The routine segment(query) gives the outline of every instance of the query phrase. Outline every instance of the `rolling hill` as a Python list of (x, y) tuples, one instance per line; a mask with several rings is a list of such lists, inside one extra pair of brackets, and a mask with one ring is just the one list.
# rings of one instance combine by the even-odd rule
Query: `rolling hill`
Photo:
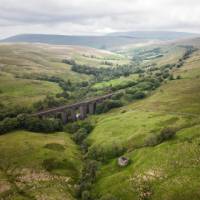
[[(95, 115), (89, 115), (85, 121), (70, 123), (63, 127), (63, 131), (51, 133), (33, 132), (18, 129), (0, 136), (0, 199), (5, 200), (62, 200), (73, 200), (77, 199), (86, 200), (189, 200), (200, 200), (200, 172), (200, 92), (200, 43), (198, 39), (183, 39), (176, 41), (139, 47), (121, 49), (120, 53), (116, 53), (87, 47), (44, 44), (26, 44), (16, 43), (0, 45), (0, 99), (2, 107), (29, 106), (38, 101), (43, 99), (50, 94), (54, 96), (64, 91), (57, 82), (36, 79), (40, 75), (53, 76), (66, 81), (70, 80), (76, 87), (71, 92), (75, 94), (85, 89), (78, 84), (85, 82), (92, 84), (85, 88), (87, 93), (96, 94), (107, 92), (116, 87), (124, 94), (128, 91), (134, 92), (135, 86), (139, 85), (145, 87), (148, 81), (156, 77), (162, 79), (159, 86), (149, 91), (145, 90), (145, 99), (133, 99), (121, 107), (110, 110), (106, 113)], [(89, 66), (92, 70), (121, 68), (130, 64), (137, 67), (140, 71), (126, 76), (115, 77), (110, 80), (95, 81), (93, 75), (74, 71), (72, 69), (73, 64), (64, 64), (63, 59), (73, 60), (82, 66)], [(118, 165), (118, 159), (121, 155), (129, 159), (129, 164), (123, 168)], [(195, 48), (190, 54), (186, 54), (191, 45)], [(163, 132), (169, 134), (167, 138), (161, 138)], [(161, 73), (168, 74), (167, 78), (160, 77)], [(79, 143), (80, 138), (83, 142)]]
[(132, 32), (114, 33), (102, 36), (78, 36), (62, 35), (58, 35), (36, 34), (25, 34), (9, 37), (0, 41), (1, 42), (19, 42), (40, 43), (44, 43), (60, 45), (70, 45), (87, 46), (97, 48), (106, 49), (110, 49), (131, 44), (143, 43), (148, 41), (151, 40), (172, 40), (191, 37), (197, 37), (197, 34), (188, 33), (180, 32), (170, 32), (142, 31), (135, 31), (137, 32)]
[[(199, 60), (200, 56), (200, 52), (198, 49), (187, 61), (181, 68), (174, 71), (174, 75), (180, 75), (182, 79), (169, 81), (163, 85), (149, 97), (141, 101), (137, 101), (120, 109), (116, 109), (108, 113), (93, 118), (97, 125), (87, 140), (90, 144), (89, 152), (99, 155), (109, 156), (115, 149), (124, 147), (126, 149), (124, 156), (130, 159), (130, 164), (126, 167), (119, 167), (117, 163), (117, 158), (107, 160), (101, 167), (98, 173), (97, 179), (92, 190), (93, 195), (103, 199), (141, 200), (148, 199), (158, 200), (162, 199), (169, 200), (175, 200), (179, 199), (183, 200), (192, 199), (197, 200), (200, 198), (199, 187), (200, 176), (199, 171), (199, 167), (200, 115), (200, 95), (199, 91), (200, 85), (200, 64)], [(160, 133), (162, 129), (169, 127), (176, 129), (176, 136), (171, 140), (149, 146), (148, 143), (153, 138)]]

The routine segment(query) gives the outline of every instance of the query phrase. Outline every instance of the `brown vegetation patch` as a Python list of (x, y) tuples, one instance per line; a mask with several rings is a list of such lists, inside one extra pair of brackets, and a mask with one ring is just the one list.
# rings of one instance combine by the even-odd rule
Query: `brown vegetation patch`
[(0, 193), (6, 192), (6, 191), (10, 190), (11, 186), (7, 181), (3, 180), (1, 180), (0, 183)]
[(17, 177), (17, 181), (22, 182), (30, 183), (35, 181), (39, 182), (40, 181), (50, 181), (57, 180), (61, 181), (68, 182), (70, 178), (68, 177), (62, 176), (51, 174), (43, 170), (39, 171), (37, 171), (33, 169), (23, 168), (25, 169), (22, 169), (20, 173)]
[(158, 169), (151, 169), (141, 174), (134, 175), (134, 176), (130, 178), (130, 181), (136, 191), (138, 195), (139, 200), (146, 200), (150, 199), (153, 193), (151, 186), (151, 183), (156, 180), (160, 180), (161, 179), (166, 178), (162, 170)]

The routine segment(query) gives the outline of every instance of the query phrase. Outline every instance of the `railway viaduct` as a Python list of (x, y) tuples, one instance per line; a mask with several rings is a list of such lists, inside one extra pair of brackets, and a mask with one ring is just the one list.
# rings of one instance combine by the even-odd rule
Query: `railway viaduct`
[(85, 119), (87, 116), (87, 114), (94, 114), (96, 109), (96, 105), (100, 103), (101, 103), (107, 99), (111, 98), (113, 95), (113, 93), (112, 93), (100, 97), (89, 100), (84, 101), (76, 103), (70, 105), (66, 105), (55, 108), (50, 109), (42, 111), (32, 114), (32, 116), (36, 116), (41, 118), (46, 117), (51, 117), (60, 118), (64, 124), (65, 124), (70, 121), (75, 121), (78, 119)]

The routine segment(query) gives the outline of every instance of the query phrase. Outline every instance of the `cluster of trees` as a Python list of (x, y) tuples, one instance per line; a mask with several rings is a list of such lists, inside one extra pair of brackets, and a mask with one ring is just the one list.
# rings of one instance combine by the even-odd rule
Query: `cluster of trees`
[[(112, 80), (110, 79), (116, 78), (122, 76), (129, 76), (130, 74), (137, 73), (139, 69), (132, 65), (124, 65), (116, 67), (109, 68), (105, 68), (101, 67), (100, 68), (90, 67), (91, 66), (77, 64), (74, 60), (68, 60), (66, 59), (62, 62), (72, 65), (72, 70), (78, 73), (81, 73), (89, 75), (93, 75), (97, 81)], [(111, 63), (106, 63), (109, 64)]]
[(183, 46), (186, 50), (186, 51), (182, 57), (182, 59), (181, 57), (176, 65), (177, 68), (179, 68), (183, 65), (185, 60), (189, 58), (191, 54), (197, 50), (197, 49), (192, 46)]
[(51, 95), (47, 95), (45, 98), (45, 99), (39, 101), (33, 104), (34, 111), (35, 110), (40, 111), (45, 109), (50, 108), (56, 107), (62, 105), (66, 103), (66, 99), (64, 97), (60, 96), (62, 94), (57, 94), (59, 95), (55, 95), (57, 96), (55, 97)]
[[(119, 156), (123, 154), (125, 150), (125, 148), (119, 145), (115, 144), (114, 144), (110, 150), (97, 147), (95, 148), (89, 148), (89, 146), (87, 140), (86, 140), (91, 131), (93, 130), (94, 126), (90, 121), (78, 121), (66, 125), (64, 130), (72, 134), (72, 138), (82, 149), (84, 161), (84, 166), (82, 170), (81, 176), (78, 182), (76, 189), (76, 193), (75, 193), (77, 198), (83, 200), (91, 200), (98, 199), (92, 195), (91, 192), (92, 185), (93, 185), (96, 179), (97, 171), (101, 162), (105, 162), (109, 160), (107, 159), (113, 158)], [(60, 163), (54, 161), (49, 159), (45, 161), (44, 165), (47, 170), (52, 169), (56, 164), (56, 166), (60, 164)], [(101, 197), (100, 198), (99, 200), (117, 200), (114, 196), (110, 195), (106, 195)], [(112, 197), (111, 199), (109, 198)]]
[(98, 162), (94, 160), (86, 159), (85, 162), (84, 168), (83, 168), (81, 177), (79, 181), (76, 194), (78, 198), (81, 198), (81, 200), (92, 200), (94, 199), (91, 194), (90, 192), (92, 185), (95, 181), (96, 177), (96, 173), (98, 169), (99, 164)]
[(198, 50), (199, 49), (197, 49), (192, 46), (186, 46), (185, 45), (186, 51), (183, 56), (182, 59), (185, 60), (189, 58), (192, 53)]
[(87, 136), (90, 134), (94, 127), (92, 123), (89, 121), (76, 121), (78, 122), (69, 123), (69, 124), (65, 126), (65, 130), (70, 133), (72, 134), (72, 139), (79, 145), (80, 145), (84, 153), (87, 152), (88, 145), (86, 141)]
[(71, 91), (72, 89), (72, 84), (70, 80), (66, 81), (60, 78), (55, 76), (51, 76), (49, 77), (45, 75), (39, 75), (38, 77), (37, 75), (35, 79), (38, 80), (48, 81), (51, 82), (58, 83), (58, 84), (63, 90), (64, 91)]
[(159, 87), (162, 81), (162, 78), (161, 80), (155, 77), (151, 76), (145, 76), (147, 77), (143, 77), (138, 81), (139, 82), (132, 87), (126, 88), (124, 96), (126, 100), (130, 101), (134, 100), (141, 99), (145, 98), (147, 96), (148, 92), (154, 90)]
[(49, 118), (44, 119), (40, 119), (37, 117), (32, 117), (25, 114), (21, 114), (14, 118), (6, 118), (0, 122), (0, 134), (4, 134), (11, 131), (18, 129), (24, 129), (30, 131), (37, 132), (52, 133), (50, 132), (60, 131), (63, 129), (61, 121), (59, 119)]
[(104, 147), (94, 146), (88, 149), (88, 155), (87, 153), (88, 158), (102, 162), (107, 162), (109, 160), (120, 156), (123, 155), (126, 150), (127, 149), (123, 146), (118, 144), (113, 144), (112, 146)]
[(94, 128), (93, 124), (89, 121), (78, 121), (69, 124), (65, 126), (65, 131), (66, 131), (72, 134), (72, 138), (81, 148), (84, 155), (85, 160), (84, 166), (82, 170), (81, 176), (78, 183), (76, 190), (76, 197), (82, 200), (90, 200), (95, 199), (91, 197), (90, 190), (96, 178), (96, 172), (98, 168), (99, 163), (95, 160), (87, 158), (88, 145), (86, 139), (87, 137), (93, 129)]
[(102, 61), (101, 64), (104, 65), (108, 65), (113, 66), (113, 63), (108, 61)]
[(112, 109), (115, 108), (117, 108), (123, 106), (123, 105), (122, 101), (118, 100), (107, 100), (102, 103), (100, 104), (97, 104), (96, 109), (96, 114), (99, 114), (107, 112)]
[(21, 113), (29, 113), (33, 110), (31, 108), (23, 107), (22, 108), (19, 104), (19, 106), (11, 107), (3, 106), (3, 104), (1, 108), (0, 106), (0, 121), (1, 121), (6, 118), (13, 118), (20, 114)]

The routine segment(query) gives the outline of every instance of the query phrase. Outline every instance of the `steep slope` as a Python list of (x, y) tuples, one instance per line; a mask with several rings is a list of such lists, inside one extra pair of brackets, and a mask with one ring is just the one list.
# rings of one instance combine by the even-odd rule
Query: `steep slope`
[(23, 131), (18, 131), (3, 135), (0, 136), (0, 199), (5, 200), (13, 200), (41, 199), (74, 200), (74, 185), (80, 174), (82, 164), (80, 151), (70, 138), (67, 133), (56, 133), (47, 135), (43, 134)]
[[(169, 81), (162, 86), (149, 97), (141, 101), (135, 102), (127, 106), (93, 118), (97, 125), (89, 137), (88, 141), (91, 145), (89, 151), (89, 155), (96, 155), (96, 159), (102, 159), (106, 161), (100, 168), (97, 178), (92, 191), (93, 195), (103, 199), (140, 200), (149, 199), (158, 200), (162, 199), (169, 200), (175, 200), (179, 199), (183, 200), (192, 199), (198, 200), (200, 197), (199, 189), (200, 185), (200, 163), (199, 159), (200, 125), (200, 95), (199, 91), (200, 87), (200, 51), (196, 51), (181, 68), (174, 71), (174, 75), (180, 75), (181, 79)], [(161, 132), (165, 128), (172, 128), (176, 130), (176, 136), (171, 140), (156, 144), (151, 146), (152, 139)], [(113, 155), (117, 155), (117, 150), (125, 148), (125, 156), (130, 158), (130, 164), (126, 167), (118, 167), (116, 156), (113, 160)]]

